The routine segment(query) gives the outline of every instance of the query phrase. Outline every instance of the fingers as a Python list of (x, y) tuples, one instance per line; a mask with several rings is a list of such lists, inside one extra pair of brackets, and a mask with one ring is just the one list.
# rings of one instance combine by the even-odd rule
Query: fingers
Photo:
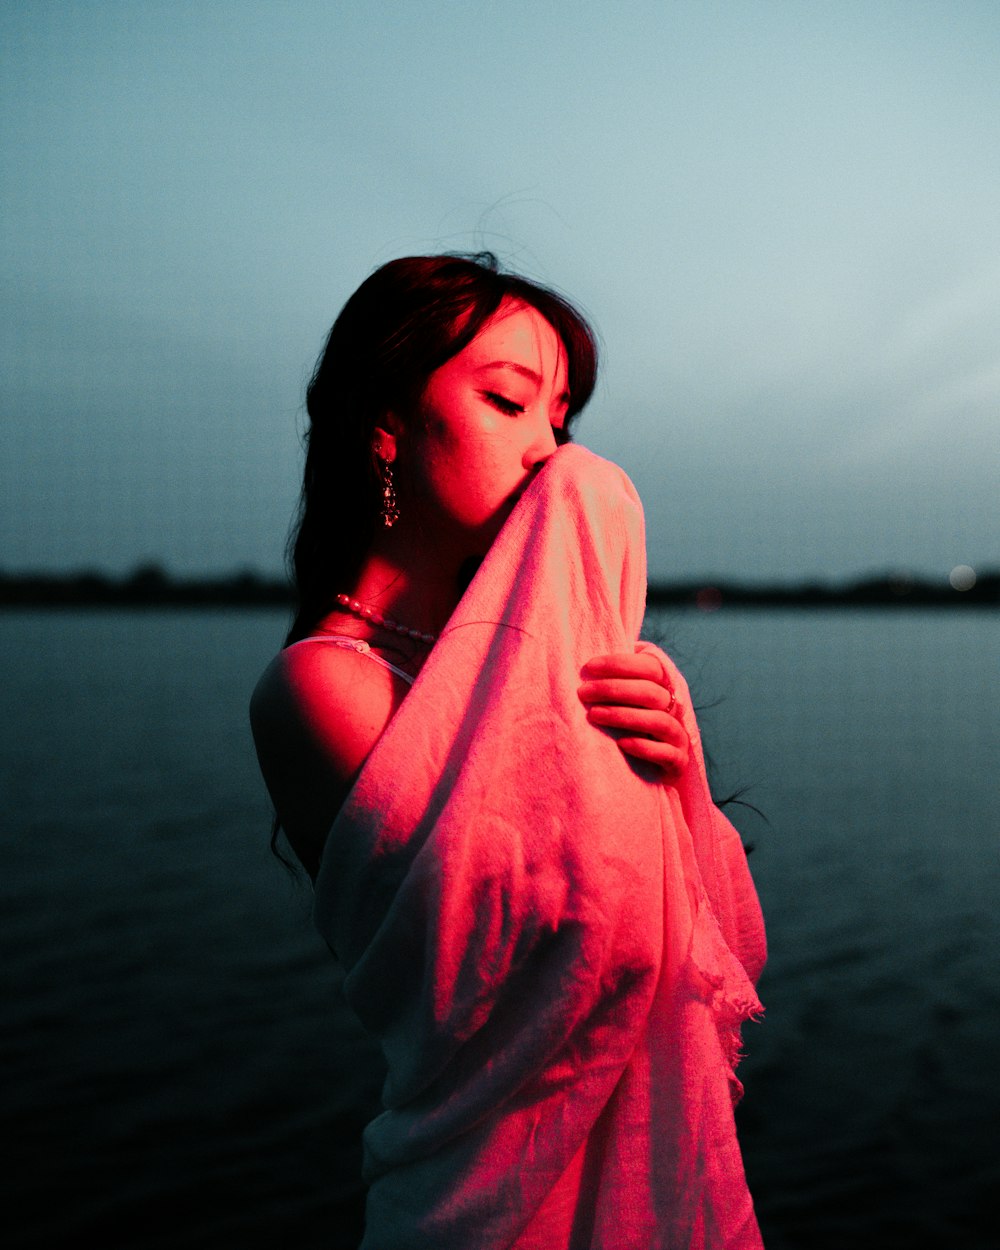
[[(628, 704), (634, 701), (644, 706), (652, 706), (673, 710), (675, 699), (674, 688), (659, 655), (645, 650), (635, 652), (606, 654), (594, 657), (583, 666), (580, 672), (585, 684), (581, 691), (581, 697), (585, 702), (602, 701), (621, 701)], [(597, 684), (610, 682), (647, 683), (661, 693), (654, 695), (649, 688), (639, 694), (631, 694), (629, 686), (606, 686), (604, 695)], [(606, 693), (615, 690), (613, 696)]]
[(623, 753), (637, 759), (650, 763), (661, 769), (666, 777), (679, 777), (685, 770), (688, 760), (688, 749), (670, 748), (662, 743), (642, 738), (623, 738), (616, 743)]
[(587, 709), (587, 718), (592, 723), (625, 731), (630, 734), (643, 735), (671, 745), (686, 744), (688, 739), (683, 726), (676, 716), (664, 711), (627, 706), (595, 704)]
[(588, 661), (581, 670), (581, 676), (586, 679), (610, 678), (643, 679), (651, 681), (663, 687), (666, 677), (661, 662), (652, 654), (645, 652), (635, 653), (616, 653), (597, 656)]
[(581, 670), (582, 683), (578, 689), (579, 698), (587, 707), (587, 716), (591, 723), (623, 733), (616, 741), (623, 753), (656, 765), (668, 775), (679, 774), (687, 765), (690, 746), (669, 677), (658, 656), (645, 651), (633, 653), (616, 653), (593, 657)]
[(579, 698), (586, 704), (615, 704), (653, 709), (665, 712), (674, 705), (673, 692), (656, 682), (647, 679), (608, 677), (584, 681), (578, 689)]
[(596, 704), (587, 709), (587, 718), (593, 724), (621, 731), (627, 736), (618, 737), (618, 746), (625, 753), (655, 764), (666, 771), (680, 773), (686, 767), (690, 752), (690, 743), (686, 732), (677, 717), (667, 712), (633, 707), (611, 706)]

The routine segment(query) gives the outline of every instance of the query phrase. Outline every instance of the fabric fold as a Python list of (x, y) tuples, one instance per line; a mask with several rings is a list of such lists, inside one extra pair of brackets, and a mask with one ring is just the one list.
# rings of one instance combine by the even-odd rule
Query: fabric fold
[(623, 471), (578, 446), (561, 447), (534, 479), (500, 533), (402, 705), (374, 749), (330, 832), (316, 883), (316, 925), (346, 966), (345, 995), (387, 1058), (384, 1109), (365, 1133), (365, 1172), (370, 1188), (364, 1250), (559, 1248), (754, 1247), (761, 1245), (736, 1141), (732, 1110), (740, 1024), (761, 1009), (753, 987), (765, 960), (762, 919), (737, 832), (711, 801), (696, 724), (683, 678), (666, 654), (657, 652), (683, 705), (693, 746), (691, 763), (677, 786), (665, 785), (656, 771), (621, 755), (613, 733), (590, 724), (577, 694), (581, 666), (595, 654), (632, 650), (644, 614), (646, 577), (642, 509)]

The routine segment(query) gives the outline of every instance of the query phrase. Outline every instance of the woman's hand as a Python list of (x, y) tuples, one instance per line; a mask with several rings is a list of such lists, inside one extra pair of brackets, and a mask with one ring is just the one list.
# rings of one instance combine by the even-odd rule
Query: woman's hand
[(582, 669), (583, 682), (578, 692), (592, 723), (626, 732), (617, 742), (624, 753), (659, 766), (667, 777), (678, 777), (687, 765), (690, 741), (679, 717), (679, 711), (664, 668), (655, 655), (638, 649), (635, 654), (619, 653), (594, 657)]

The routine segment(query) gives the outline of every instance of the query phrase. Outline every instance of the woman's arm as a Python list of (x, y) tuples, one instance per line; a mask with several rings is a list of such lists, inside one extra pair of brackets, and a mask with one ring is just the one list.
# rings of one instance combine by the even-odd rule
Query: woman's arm
[(584, 680), (579, 689), (579, 696), (588, 709), (588, 719), (596, 725), (625, 731), (626, 735), (618, 740), (619, 748), (627, 755), (658, 765), (667, 779), (679, 776), (687, 765), (690, 743), (680, 720), (679, 710), (663, 666), (653, 653), (644, 651), (639, 643), (635, 654), (619, 653), (594, 657), (580, 671)]

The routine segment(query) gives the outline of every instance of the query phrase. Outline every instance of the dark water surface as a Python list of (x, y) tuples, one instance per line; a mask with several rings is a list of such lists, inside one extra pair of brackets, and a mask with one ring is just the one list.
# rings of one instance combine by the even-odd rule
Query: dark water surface
[[(363, 1106), (375, 1096), (378, 1068), (339, 999), (336, 967), (311, 927), (309, 888), (293, 883), (266, 851), (270, 811), (256, 769), (245, 716), (250, 688), (283, 635), (283, 612), (8, 612), (0, 616), (3, 836), (0, 878), (4, 1097), (0, 1108), (6, 1244), (21, 1247), (73, 1246), (93, 1236), (104, 1247), (336, 1247), (352, 1244), (346, 1221)], [(990, 612), (727, 611), (662, 614), (654, 621), (692, 683), (702, 714), (720, 792), (747, 782), (770, 823), (737, 811), (768, 920), (771, 959), (761, 987), (767, 1021), (749, 1028), (740, 1139), (769, 1250), (824, 1250), (852, 1246), (993, 1250), (1000, 1245), (995, 1194), (1000, 1191), (1000, 905), (1000, 717), (997, 710), (1000, 617)]]

